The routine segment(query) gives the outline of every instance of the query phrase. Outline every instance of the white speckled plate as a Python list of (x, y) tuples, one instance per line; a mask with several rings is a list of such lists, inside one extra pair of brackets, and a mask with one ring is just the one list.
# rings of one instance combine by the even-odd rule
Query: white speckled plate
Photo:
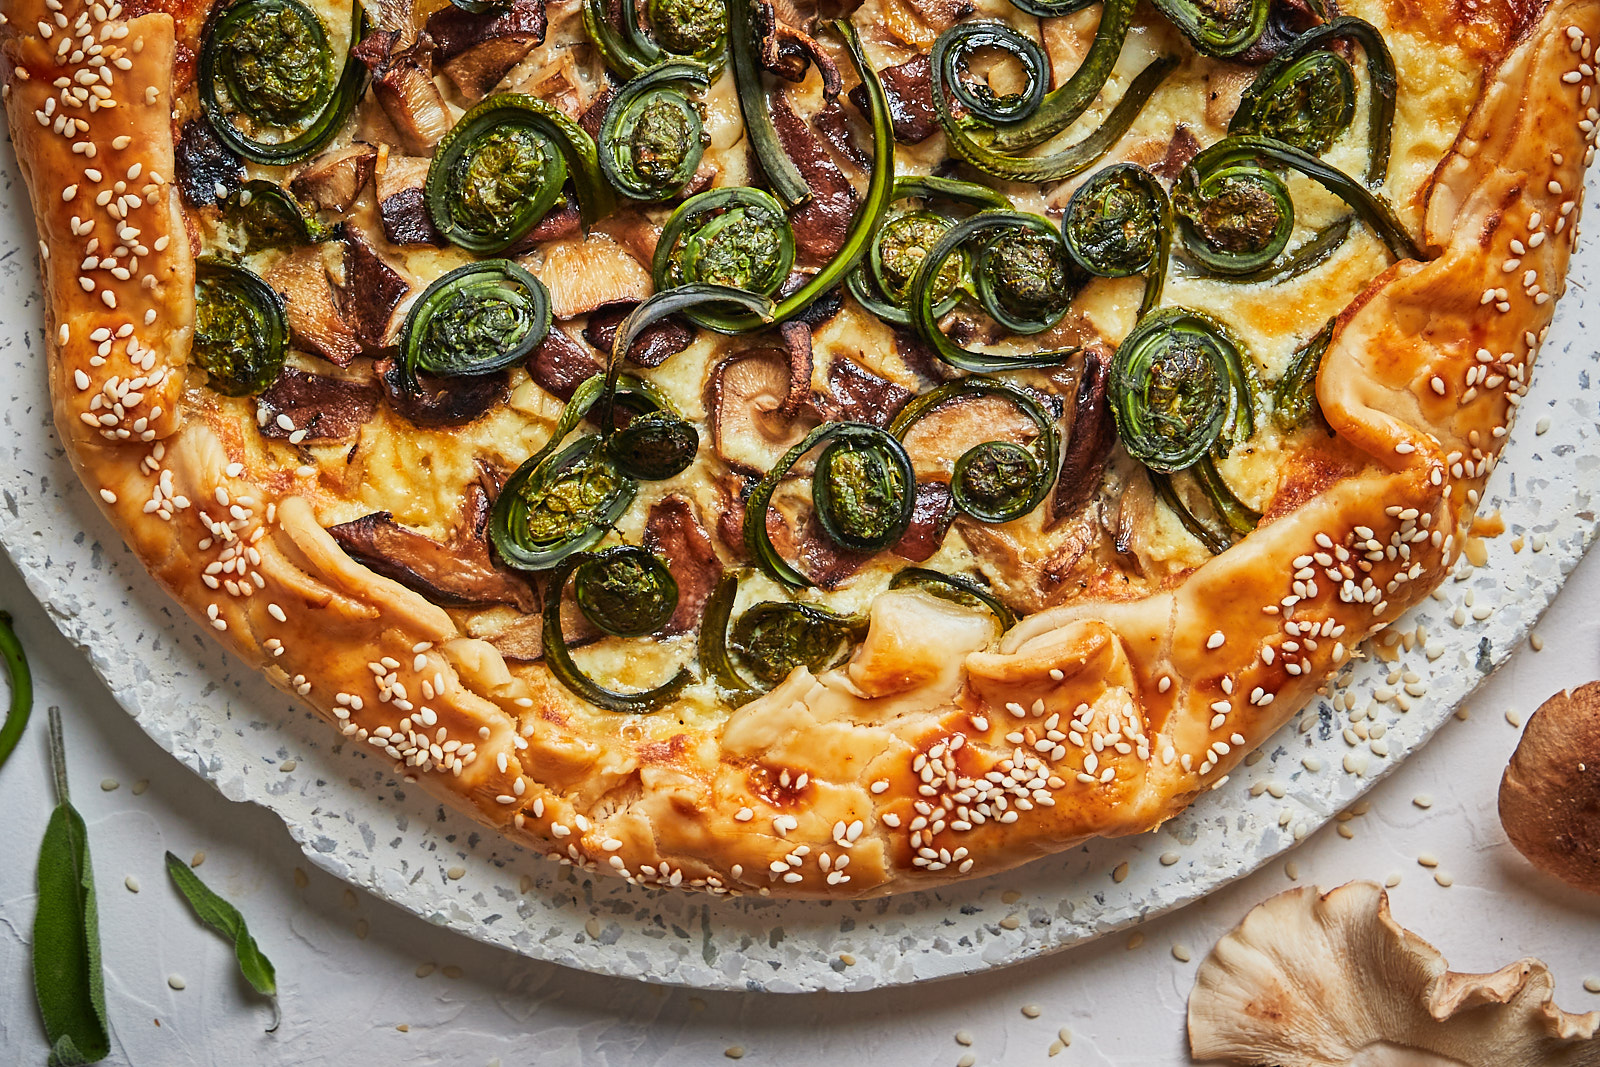
[(1584, 290), (1600, 278), (1598, 257), (1583, 256), (1549, 339), (1507, 454), (1491, 483), (1485, 510), (1500, 509), (1508, 532), (1490, 543), (1488, 566), (1461, 574), (1392, 631), (1426, 636), (1356, 667), (1339, 702), (1315, 702), (1260, 751), (1258, 761), (1154, 835), (1091, 844), (995, 878), (860, 903), (733, 901), (642, 889), (576, 872), (527, 853), (393, 779), (386, 764), (344, 747), (331, 729), (221, 650), (168, 600), (101, 517), (54, 438), (45, 381), (33, 221), (8, 147), (0, 186), (0, 359), (7, 371), (3, 408), (11, 455), (0, 497), (0, 540), (65, 635), (81, 646), (114, 695), (152, 738), (230, 799), (260, 803), (278, 813), (314, 864), (439, 924), (525, 955), (602, 973), (706, 988), (780, 991), (857, 990), (984, 970), (1077, 944), (1196, 899), (1285, 852), (1417, 749), (1527, 633), (1597, 531), (1593, 496), (1600, 487), (1600, 390), (1592, 389), (1596, 302)]

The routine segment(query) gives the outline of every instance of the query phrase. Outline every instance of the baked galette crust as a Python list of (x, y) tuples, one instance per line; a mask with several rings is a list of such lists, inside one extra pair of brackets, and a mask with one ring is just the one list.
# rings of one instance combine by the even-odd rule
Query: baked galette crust
[(1459, 556), (1484, 483), (1499, 453), (1566, 276), (1596, 121), (1593, 40), (1600, 35), (1600, 0), (1552, 0), (1508, 46), (1426, 192), (1424, 245), (1436, 258), (1392, 266), (1341, 314), (1318, 381), (1318, 400), (1345, 458), (1305, 475), (1254, 534), (1161, 592), (1134, 600), (1085, 599), (1030, 615), (997, 642), (989, 618), (916, 591), (883, 593), (872, 606), (870, 635), (848, 664), (816, 676), (802, 668), (771, 692), (713, 723), (688, 723), (668, 741), (636, 745), (616, 730), (587, 729), (593, 715), (544, 673), (514, 672), (493, 645), (466, 635), (446, 610), (354, 561), (318, 522), (311, 474), (252, 468), (235, 420), (187, 397), (195, 252), (174, 185), (173, 76), (180, 65), (173, 17), (161, 12), (131, 17), (108, 0), (6, 0), (3, 50), (7, 114), (40, 231), (50, 385), (59, 432), (84, 482), (142, 561), (179, 603), (235, 653), (311, 705), (344, 734), (515, 840), (559, 858), (645, 883), (789, 896), (860, 896), (906, 890), (1005, 869), (1088, 838), (1149, 831), (1190, 804), (1282, 725), (1374, 633), (1432, 590)]

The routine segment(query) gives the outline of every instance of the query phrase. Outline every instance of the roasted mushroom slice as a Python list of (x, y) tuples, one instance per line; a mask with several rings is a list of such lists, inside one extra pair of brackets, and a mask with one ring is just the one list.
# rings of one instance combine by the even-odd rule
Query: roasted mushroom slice
[(911, 522), (905, 533), (891, 550), (896, 555), (914, 562), (925, 562), (937, 553), (942, 546), (955, 514), (955, 510), (948, 483), (934, 480), (918, 482)]
[(1499, 793), (1499, 817), (1512, 843), (1534, 866), (1578, 888), (1600, 894), (1600, 682), (1593, 682), (1548, 699), (1532, 716), (1504, 774)]
[(291, 192), (314, 203), (320, 209), (342, 214), (349, 210), (373, 176), (377, 150), (373, 145), (354, 141), (348, 146), (330, 150), (312, 160), (294, 176), (290, 184)]
[(828, 418), (854, 422), (861, 422), (882, 427), (887, 426), (911, 398), (913, 392), (876, 374), (850, 359), (838, 356), (828, 368), (828, 395), (821, 403)]
[(435, 57), (439, 71), (452, 81), (466, 99), (476, 101), (484, 96), (537, 45), (545, 40), (547, 20), (544, 0), (512, 0), (509, 4), (497, 5), (485, 11), (474, 12), (452, 5), (442, 7), (428, 16), (425, 27), (436, 43)]
[(441, 542), (396, 523), (389, 511), (378, 512), (329, 528), (329, 532), (347, 553), (379, 574), (392, 579), (443, 606), (510, 605), (530, 614), (538, 610), (540, 600), (528, 585), (512, 573), (494, 566), (485, 534), (491, 501), (488, 487), (481, 478), (469, 484), (463, 498), (461, 519), (446, 541)]
[(341, 367), (346, 366), (361, 353), (361, 345), (340, 307), (329, 273), (329, 258), (339, 246), (326, 244), (302, 247), (278, 259), (263, 275), (265, 281), (284, 297), (291, 337), (295, 345)]
[[(930, 57), (924, 53), (920, 53), (907, 62), (881, 70), (879, 74), (888, 104), (896, 140), (903, 144), (918, 144), (939, 130), (938, 116), (933, 104)], [(864, 87), (858, 86), (849, 91), (849, 99), (865, 114), (868, 104)]]
[(1099, 489), (1110, 453), (1117, 440), (1115, 423), (1108, 397), (1110, 359), (1090, 350), (1085, 357), (1074, 405), (1074, 417), (1064, 450), (1062, 464), (1051, 503), (1051, 522), (1057, 523), (1082, 509), (1094, 496)]
[(854, 188), (833, 160), (822, 143), (794, 110), (786, 93), (781, 91), (771, 95), (773, 124), (784, 152), (795, 164), (811, 193), (811, 200), (791, 213), (790, 222), (793, 229), (797, 259), (803, 265), (818, 266), (827, 262), (843, 247), (855, 214), (857, 196)]
[[(695, 339), (695, 330), (675, 317), (669, 317), (648, 325), (631, 346), (626, 359), (642, 367), (656, 367), (688, 347)], [(634, 303), (612, 305), (598, 309), (591, 314), (583, 332), (585, 340), (603, 353), (610, 353), (618, 329), (623, 321), (638, 305)]]
[(1436, 949), (1392, 920), (1386, 893), (1375, 884), (1355, 881), (1321, 896), (1310, 886), (1291, 890), (1258, 905), (1203, 960), (1187, 1007), (1191, 1055), (1200, 1060), (1285, 1067), (1452, 1065), (1456, 1067), (1592, 1067), (1600, 1062), (1600, 1012), (1572, 1016), (1553, 1005), (1554, 979), (1541, 961), (1524, 958), (1490, 974), (1454, 973)]
[(415, 425), (426, 428), (441, 428), (463, 425), (479, 418), (505, 397), (510, 376), (505, 371), (467, 377), (441, 377), (422, 371), (415, 372), (415, 389), (407, 388), (399, 360), (386, 358), (375, 363), (374, 367), (386, 399), (393, 409)]
[(693, 505), (682, 495), (672, 494), (657, 502), (650, 510), (644, 537), (645, 547), (665, 559), (667, 567), (678, 588), (677, 606), (661, 632), (668, 635), (690, 632), (698, 628), (704, 604), (714, 591), (723, 571), (722, 564), (707, 533), (698, 520)]
[(626, 250), (606, 235), (596, 232), (585, 237), (563, 240), (551, 244), (545, 249), (542, 263), (532, 271), (550, 289), (553, 315), (558, 319), (567, 320), (610, 304), (641, 302), (653, 292), (649, 272)]
[(376, 192), (382, 224), (386, 238), (394, 245), (430, 245), (442, 247), (448, 242), (435, 226), (426, 206), (424, 186), (430, 163), (429, 159), (391, 153), (386, 158), (384, 167), (376, 174)]
[(227, 199), (245, 180), (245, 168), (242, 160), (222, 143), (208, 122), (202, 119), (191, 119), (183, 125), (175, 147), (174, 161), (181, 197), (188, 208), (197, 209)]
[(805, 436), (808, 428), (800, 418), (787, 419), (780, 415), (794, 388), (787, 355), (777, 349), (765, 348), (742, 352), (728, 358), (712, 372), (705, 402), (710, 415), (714, 448), (720, 457), (732, 467), (746, 473), (763, 474)]
[(381, 350), (390, 346), (398, 325), (395, 311), (401, 300), (410, 290), (410, 285), (401, 275), (386, 263), (368, 241), (354, 228), (346, 227), (344, 235), (345, 257), (345, 292), (360, 295), (347, 303), (346, 316), (354, 328), (356, 336), (366, 350)]
[(420, 34), (410, 47), (399, 49), (400, 35), (397, 31), (380, 31), (368, 35), (351, 52), (371, 71), (371, 90), (399, 136), (401, 145), (411, 155), (427, 155), (452, 127), (451, 117), (432, 75), (434, 42), (427, 33)]
[(308, 373), (287, 367), (276, 382), (257, 397), (257, 423), (262, 436), (291, 442), (339, 440), (353, 437), (372, 417), (378, 402), (378, 389), (370, 383)]
[(594, 354), (557, 327), (553, 327), (525, 364), (528, 373), (541, 388), (564, 401), (569, 400), (581, 384), (605, 370)]

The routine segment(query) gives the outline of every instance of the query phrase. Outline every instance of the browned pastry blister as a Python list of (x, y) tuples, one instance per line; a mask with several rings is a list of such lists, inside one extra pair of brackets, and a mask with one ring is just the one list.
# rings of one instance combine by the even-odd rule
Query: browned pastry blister
[(353, 742), (532, 849), (644, 883), (789, 896), (858, 896), (906, 890), (1007, 868), (1089, 838), (1150, 831), (1207, 791), (1296, 712), (1369, 636), (1433, 589), (1454, 562), (1564, 284), (1595, 126), (1593, 40), (1600, 35), (1600, 0), (1554, 0), (1503, 48), (1459, 137), (1426, 190), (1424, 243), (1436, 258), (1392, 266), (1340, 315), (1316, 390), (1333, 437), (1297, 457), (1262, 526), (1237, 546), (1147, 596), (1079, 599), (1029, 615), (1001, 639), (990, 616), (912, 589), (881, 594), (871, 606), (871, 631), (847, 664), (816, 676), (802, 667), (770, 693), (719, 717), (692, 716), (666, 738), (637, 743), (541, 671), (518, 668), (444, 609), (353, 560), (318, 519), (339, 492), (313, 468), (265, 465), (252, 422), (204, 391), (189, 369), (195, 247), (174, 186), (174, 74), (183, 79), (196, 22), (76, 0), (7, 0), (3, 47), (7, 112), (41, 236), (50, 386), (60, 434), (84, 482), (145, 565), (202, 626), (281, 687), (302, 697)]

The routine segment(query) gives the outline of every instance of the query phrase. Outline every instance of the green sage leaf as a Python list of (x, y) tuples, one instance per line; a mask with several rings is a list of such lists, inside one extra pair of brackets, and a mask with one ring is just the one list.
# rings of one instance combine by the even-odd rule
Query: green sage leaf
[(166, 868), (170, 878), (188, 902), (196, 915), (202, 922), (232, 941), (241, 974), (256, 991), (264, 996), (275, 997), (277, 990), (274, 967), (261, 951), (248, 929), (245, 921), (238, 909), (209, 888), (182, 860), (169, 851), (165, 855)]
[(33, 931), (33, 972), (36, 998), (51, 1046), (48, 1067), (58, 1067), (97, 1062), (109, 1055), (110, 1045), (105, 1004), (94, 882), (84, 821), (70, 803), (59, 707), (49, 708), (49, 741), (57, 804), (51, 816), (41, 846), (37, 878), (37, 906)]
[(10, 687), (10, 705), (4, 724), (0, 726), (0, 766), (4, 765), (18, 743), (26, 727), (32, 711), (33, 697), (31, 674), (21, 643), (14, 631), (10, 614), (0, 610), (0, 659), (4, 660)]

